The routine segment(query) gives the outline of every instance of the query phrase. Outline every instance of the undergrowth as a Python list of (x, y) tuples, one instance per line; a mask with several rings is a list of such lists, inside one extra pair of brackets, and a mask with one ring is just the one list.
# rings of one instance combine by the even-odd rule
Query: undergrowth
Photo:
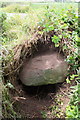
[(10, 83), (9, 82), (5, 85), (3, 85), (2, 98), (3, 98), (2, 101), (3, 101), (2, 108), (2, 114), (4, 117), (5, 118), (16, 118), (17, 117), (17, 113), (14, 111), (13, 106), (10, 95), (9, 94), (9, 89), (14, 89), (14, 86)]
[(65, 54), (67, 63), (68, 63), (69, 67), (68, 69), (69, 73), (67, 76), (66, 82), (69, 83), (71, 83), (71, 80), (74, 80), (76, 85), (71, 87), (72, 89), (72, 96), (69, 104), (66, 109), (66, 118), (78, 118), (79, 120), (80, 116), (80, 87), (79, 89), (80, 85), (80, 64), (79, 66), (80, 62), (80, 53), (79, 49), (80, 45), (80, 37), (78, 35), (79, 28), (78, 23), (78, 16), (77, 16), (75, 11), (71, 8), (70, 9), (65, 11), (64, 9), (63, 14), (64, 15), (60, 14), (60, 15), (55, 11), (53, 10), (55, 9), (49, 9), (48, 7), (48, 10), (46, 14), (45, 13), (46, 19), (43, 20), (40, 26), (42, 26), (45, 33), (46, 34), (51, 31), (54, 31), (54, 33), (52, 37), (50, 38), (52, 38), (52, 42), (54, 42), (55, 46), (55, 47), (59, 47), (60, 50)]

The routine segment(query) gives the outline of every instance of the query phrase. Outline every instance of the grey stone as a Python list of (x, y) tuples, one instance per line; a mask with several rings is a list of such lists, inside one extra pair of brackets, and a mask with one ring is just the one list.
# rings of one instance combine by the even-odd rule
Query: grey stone
[(64, 61), (63, 56), (59, 55), (59, 53), (55, 52), (57, 53), (47, 53), (36, 56), (33, 58), (32, 58), (28, 61), (26, 61), (21, 72), (20, 73), (20, 79), (24, 85), (29, 86), (35, 86), (44, 85), (53, 84), (60, 83), (64, 81), (65, 81), (65, 77), (67, 73), (67, 67), (68, 67), (66, 62)]

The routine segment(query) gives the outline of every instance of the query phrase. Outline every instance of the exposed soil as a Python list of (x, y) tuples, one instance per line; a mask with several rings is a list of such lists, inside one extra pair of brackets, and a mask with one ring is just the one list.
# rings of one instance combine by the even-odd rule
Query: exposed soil
[(65, 116), (65, 111), (67, 104), (68, 106), (69, 99), (70, 85), (65, 82), (63, 84), (49, 85), (33, 87), (29, 87), (22, 85), (23, 84), (19, 81), (17, 81), (16, 84), (15, 89), (16, 87), (16, 93), (13, 89), (13, 91), (11, 91), (11, 95), (15, 111), (17, 112), (18, 116), (30, 118), (46, 118), (44, 117), (51, 118), (64, 118)]

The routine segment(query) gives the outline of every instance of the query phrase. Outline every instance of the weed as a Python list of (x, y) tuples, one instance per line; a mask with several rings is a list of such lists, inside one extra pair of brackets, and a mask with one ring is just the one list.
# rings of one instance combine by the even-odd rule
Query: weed
[(47, 115), (45, 111), (41, 111), (42, 117), (43, 118), (47, 118)]
[[(17, 115), (13, 108), (13, 107), (10, 97), (9, 92), (9, 88), (14, 89), (14, 86), (10, 83), (7, 84), (3, 86), (4, 88), (3, 87), (2, 98), (3, 102), (2, 103), (2, 108), (3, 112), (1, 113), (3, 113), (3, 117), (6, 118), (15, 118)], [(8, 113), (9, 113), (9, 114), (8, 115)]]

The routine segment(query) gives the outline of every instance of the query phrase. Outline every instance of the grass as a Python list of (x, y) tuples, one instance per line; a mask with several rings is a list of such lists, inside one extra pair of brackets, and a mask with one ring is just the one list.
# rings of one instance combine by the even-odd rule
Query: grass
[[(5, 44), (6, 41), (6, 44), (12, 43), (13, 45), (13, 42), (15, 47), (15, 43), (19, 43), (18, 44), (22, 41), (23, 38), (23, 40), (26, 39), (27, 36), (27, 39), (31, 37), (31, 35), (34, 31), (34, 30), (39, 22), (40, 21), (41, 21), (43, 17), (44, 19), (44, 15), (46, 11), (45, 8), (41, 9), (40, 7), (40, 10), (32, 9), (32, 7), (30, 6), (28, 6), (30, 10), (26, 13), (25, 11), (26, 16), (24, 17), (23, 17), (20, 15), (16, 14), (11, 17), (8, 18), (7, 16), (7, 18), (4, 22), (5, 35), (8, 36), (3, 40), (3, 44)], [(22, 9), (21, 5), (13, 4), (15, 5), (10, 5), (6, 7), (1, 9), (2, 12), (12, 12), (13, 14), (14, 10), (14, 6), (18, 6), (20, 10)], [(26, 7), (27, 6), (23, 6), (25, 10)]]
[[(26, 15), (27, 16), (22, 18), (19, 14), (18, 16), (17, 14), (12, 17), (11, 16), (8, 20), (8, 18), (4, 21), (5, 33), (7, 36), (7, 41), (6, 38), (3, 40), (5, 42), (6, 40), (6, 45), (9, 41), (11, 43), (12, 41), (12, 45), (14, 43), (15, 45), (15, 42), (18, 43), (16, 42), (21, 43), (19, 42), (23, 40), (21, 39), (26, 39), (26, 35), (28, 39), (29, 37), (30, 39), (32, 32), (33, 34), (34, 30), (40, 21), (42, 21), (42, 18), (44, 21), (44, 16), (47, 10), (47, 6), (46, 4), (32, 3), (27, 3), (27, 5), (23, 6), (22, 6), (19, 4), (13, 4), (6, 6), (8, 7), (0, 8), (0, 9), (2, 12), (15, 13), (25, 13)], [(61, 15), (65, 13), (65, 11), (72, 7), (74, 10), (75, 11), (77, 12), (78, 8), (78, 4), (76, 3), (62, 3), (64, 4), (60, 3), (49, 3), (48, 6), (49, 8), (55, 10), (53, 11), (57, 13), (57, 15), (60, 15), (61, 13)]]
[(10, 5), (9, 5), (1, 10), (5, 11), (3, 12), (14, 13), (25, 13), (29, 11), (30, 10), (30, 6), (28, 5), (24, 6), (17, 4), (12, 4)]

